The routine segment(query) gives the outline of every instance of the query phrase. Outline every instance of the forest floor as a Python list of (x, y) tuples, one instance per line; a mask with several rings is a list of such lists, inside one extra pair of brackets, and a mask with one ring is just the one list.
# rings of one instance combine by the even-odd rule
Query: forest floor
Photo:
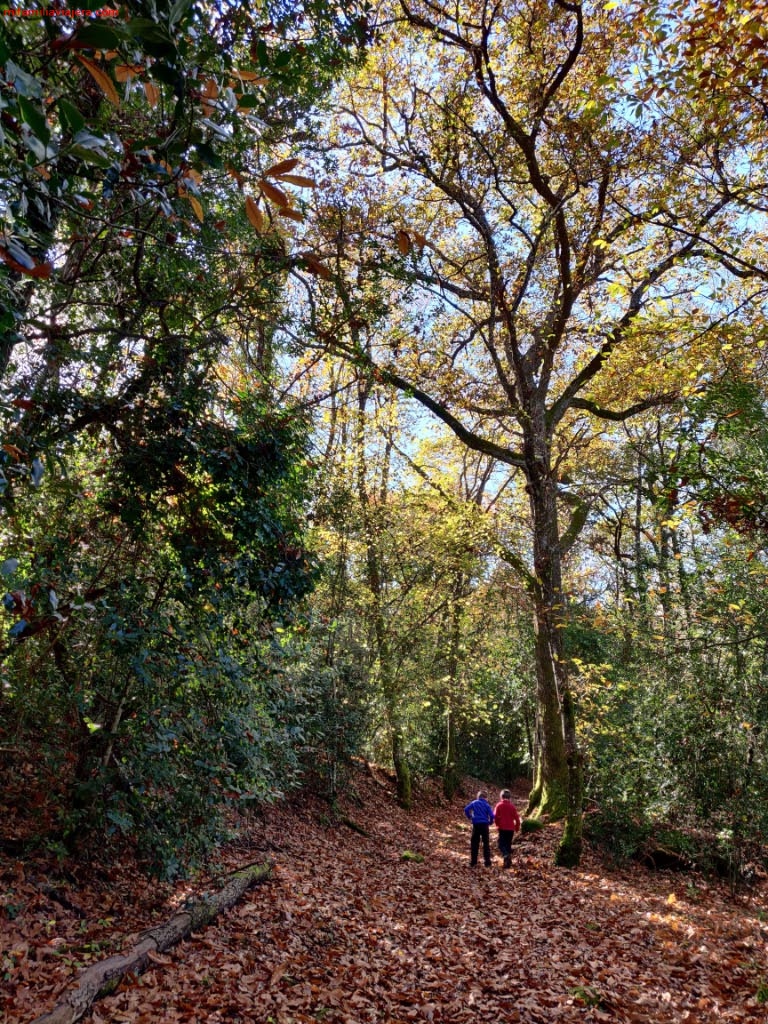
[[(384, 773), (360, 770), (351, 779), (342, 802), (344, 816), (367, 832), (367, 836), (332, 818), (328, 804), (310, 795), (266, 810), (220, 852), (219, 872), (267, 858), (274, 865), (270, 876), (206, 929), (153, 959), (149, 972), (123, 980), (116, 993), (97, 1002), (89, 1019), (95, 1024), (138, 1022), (185, 1024), (405, 1024), (409, 1022), (611, 1022), (633, 1024), (764, 1022), (768, 1019), (768, 906), (766, 884), (732, 895), (725, 883), (690, 874), (650, 871), (638, 865), (615, 869), (589, 849), (578, 870), (555, 869), (551, 857), (560, 832), (555, 824), (515, 840), (512, 870), (503, 871), (496, 851), (492, 868), (469, 868), (469, 829), (461, 810), (478, 784), (468, 780), (463, 793), (449, 803), (434, 783), (419, 789), (416, 811), (407, 814), (395, 805), (392, 782)], [(0, 859), (0, 1022), (29, 1022), (45, 1012), (75, 983), (78, 970), (136, 943), (139, 931), (167, 920), (187, 897), (217, 886), (209, 876), (173, 886), (148, 881), (125, 865), (106, 872), (69, 865), (67, 872), (43, 860), (18, 862)], [(526, 790), (517, 786), (514, 801), (524, 808)], [(422, 861), (402, 857), (406, 851), (424, 856)]]

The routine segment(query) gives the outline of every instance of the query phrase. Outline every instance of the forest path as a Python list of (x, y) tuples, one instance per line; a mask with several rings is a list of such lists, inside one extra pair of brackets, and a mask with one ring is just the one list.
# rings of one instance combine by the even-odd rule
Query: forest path
[[(360, 772), (347, 793), (344, 812), (370, 835), (329, 823), (327, 803), (309, 798), (272, 810), (228, 853), (242, 862), (268, 855), (274, 863), (274, 875), (214, 925), (159, 958), (153, 969), (95, 1005), (93, 1024), (202, 1022), (240, 1024), (403, 1024), (414, 1021), (442, 1024), (469, 1021), (549, 1022), (606, 1021), (633, 1024), (765, 1022), (767, 1014), (757, 995), (768, 983), (768, 927), (758, 893), (731, 898), (726, 887), (683, 874), (651, 873), (640, 867), (612, 871), (589, 852), (577, 871), (554, 868), (551, 855), (560, 830), (554, 825), (516, 842), (512, 870), (502, 871), (496, 850), (493, 867), (469, 869), (469, 830), (461, 809), (475, 794), (469, 790), (449, 804), (434, 786), (420, 793), (415, 812), (407, 814), (395, 805), (389, 783)], [(405, 851), (423, 854), (423, 862), (402, 858)], [(6, 1015), (5, 1021), (33, 1019)]]

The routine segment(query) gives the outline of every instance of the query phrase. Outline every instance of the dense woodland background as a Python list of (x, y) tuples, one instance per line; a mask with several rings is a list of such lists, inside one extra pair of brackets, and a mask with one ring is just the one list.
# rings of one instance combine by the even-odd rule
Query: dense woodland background
[(461, 776), (532, 780), (531, 814), (567, 822), (556, 859), (574, 865), (582, 852), (582, 828), (619, 858), (654, 849), (723, 872), (737, 885), (761, 869), (768, 818), (768, 421), (766, 397), (768, 14), (764, 1), (707, 0), (694, 5), (556, 0), (364, 3), (143, 1), (121, 4), (119, 18), (4, 17), (0, 30), (0, 363), (3, 619), (0, 737), (6, 853), (39, 849), (108, 859), (131, 847), (147, 869), (171, 878), (195, 865), (222, 837), (228, 810), (264, 805), (311, 781), (334, 801), (353, 755), (394, 767), (400, 805), (411, 805), (413, 777), (435, 776), (451, 798)]

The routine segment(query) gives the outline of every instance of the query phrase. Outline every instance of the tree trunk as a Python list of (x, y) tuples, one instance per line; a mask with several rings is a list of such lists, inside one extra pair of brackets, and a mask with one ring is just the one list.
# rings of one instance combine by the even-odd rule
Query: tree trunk
[(393, 765), (397, 781), (397, 801), (403, 808), (410, 809), (412, 805), (412, 781), (406, 754), (406, 744), (400, 715), (399, 700), (384, 608), (384, 587), (380, 560), (378, 511), (373, 502), (366, 478), (365, 426), (366, 407), (370, 393), (370, 382), (361, 379), (358, 384), (358, 415), (356, 433), (357, 480), (366, 555), (367, 581), (372, 600), (371, 616), (378, 666), (380, 687), (384, 700), (390, 732)]
[(446, 721), (446, 751), (443, 769), (443, 793), (448, 799), (452, 799), (457, 792), (460, 781), (457, 760), (456, 724), (452, 697), (447, 710)]
[(538, 749), (533, 789), (529, 804), (529, 813), (566, 819), (564, 834), (556, 855), (556, 863), (566, 867), (577, 864), (581, 855), (583, 786), (582, 760), (577, 741), (575, 711), (563, 646), (563, 628), (565, 624), (565, 602), (562, 590), (562, 554), (558, 522), (557, 483), (548, 463), (548, 447), (541, 437), (532, 436), (529, 450), (539, 454), (529, 457), (527, 473), (533, 529), (535, 586), (534, 600), (535, 653), (537, 680), (537, 722), (536, 737)]
[(32, 1024), (73, 1024), (89, 1012), (93, 1004), (98, 998), (112, 993), (126, 974), (140, 974), (154, 962), (153, 957), (175, 945), (192, 932), (208, 925), (221, 913), (232, 907), (250, 886), (265, 879), (270, 874), (271, 866), (267, 863), (249, 866), (233, 874), (223, 889), (214, 897), (206, 897), (192, 904), (187, 910), (177, 913), (167, 922), (144, 932), (139, 943), (128, 953), (113, 956), (89, 967), (81, 974), (77, 987), (71, 991), (48, 1013), (36, 1019)]
[(406, 810), (410, 810), (412, 806), (412, 782), (410, 769), (405, 751), (404, 737), (398, 721), (391, 721), (392, 747), (393, 764), (396, 776), (397, 803)]
[(453, 597), (450, 607), (450, 637), (447, 670), (446, 701), (446, 746), (443, 770), (443, 791), (446, 797), (450, 799), (455, 795), (460, 782), (457, 757), (456, 726), (455, 710), (459, 688), (459, 678), (462, 667), (461, 640), (463, 606), (467, 591), (467, 581), (463, 573), (457, 573), (453, 582)]

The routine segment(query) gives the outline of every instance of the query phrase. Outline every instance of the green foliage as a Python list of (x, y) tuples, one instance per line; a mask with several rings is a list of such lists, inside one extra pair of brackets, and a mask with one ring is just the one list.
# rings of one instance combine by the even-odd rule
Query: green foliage
[(680, 437), (680, 452), (675, 464), (679, 479), (670, 497), (674, 498), (673, 504), (686, 498), (694, 500), (705, 532), (716, 526), (726, 525), (763, 545), (768, 534), (768, 419), (764, 395), (755, 383), (729, 375), (690, 403), (690, 413)]
[(352, 758), (360, 754), (370, 730), (371, 699), (365, 674), (360, 663), (360, 653), (336, 645), (339, 623), (325, 624), (310, 614), (301, 624), (278, 638), (286, 663), (286, 674), (294, 691), (302, 696), (301, 714), (303, 725), (303, 736), (300, 748), (301, 762), (307, 778), (320, 778), (325, 795), (333, 801), (343, 789), (349, 764)]
[(598, 990), (592, 987), (580, 985), (570, 989), (570, 994), (578, 1005), (589, 1008), (592, 1007), (599, 1007), (603, 1006), (603, 997)]
[[(297, 779), (306, 701), (285, 676), (287, 656), (272, 636), (276, 620), (289, 630), (291, 608), (312, 583), (312, 566), (301, 548), (299, 504), (307, 479), (300, 467), (302, 424), (241, 401), (241, 423), (203, 423), (203, 438), (216, 437), (219, 446), (180, 448), (174, 458), (195, 486), (188, 501), (184, 491), (161, 489), (162, 476), (133, 486), (142, 499), (134, 506), (118, 499), (131, 480), (119, 458), (105, 465), (97, 439), (87, 446), (78, 441), (65, 453), (70, 475), (50, 475), (45, 489), (15, 493), (13, 528), (24, 539), (14, 571), (7, 575), (6, 607), (10, 621), (4, 682), (3, 731), (13, 742), (35, 744), (43, 771), (58, 779), (59, 826), (72, 844), (94, 833), (133, 835), (142, 855), (169, 872), (199, 856), (221, 827), (221, 810), (227, 803), (268, 799)], [(156, 506), (171, 495), (173, 500), (164, 519)]]
[[(269, 0), (254, 5), (134, 2), (114, 18), (5, 19), (1, 31), (0, 266), (0, 489), (4, 503), (2, 568), (7, 635), (0, 715), (2, 739), (35, 750), (39, 788), (50, 790), (28, 824), (33, 834), (73, 847), (114, 837), (133, 842), (154, 869), (173, 873), (201, 855), (220, 830), (225, 805), (269, 799), (298, 779), (315, 686), (288, 665), (293, 654), (275, 638), (298, 631), (294, 610), (315, 581), (316, 567), (303, 542), (304, 506), (311, 479), (306, 454), (308, 420), (295, 408), (272, 400), (277, 334), (288, 315), (283, 294), (306, 177), (292, 183), (277, 176), (297, 165), (296, 146), (311, 130), (313, 110), (340, 71), (359, 57), (366, 33), (365, 6), (332, 10), (316, 2)], [(257, 228), (243, 190), (263, 220)]]
[[(580, 676), (579, 695), (585, 745), (589, 752), (587, 769), (589, 793), (598, 809), (587, 817), (590, 831), (621, 857), (640, 852), (665, 823), (682, 835), (707, 834), (692, 859), (735, 880), (749, 873), (748, 864), (761, 859), (759, 850), (768, 820), (765, 797), (768, 768), (765, 725), (768, 720), (765, 673), (765, 562), (756, 556), (754, 523), (749, 529), (700, 531), (696, 514), (701, 508), (691, 502), (685, 510), (669, 497), (668, 480), (659, 476), (657, 458), (642, 477), (649, 487), (647, 513), (661, 522), (644, 532), (654, 543), (634, 552), (636, 561), (627, 577), (626, 602), (619, 608), (602, 607), (590, 616), (604, 636), (591, 653), (602, 661), (574, 658)], [(687, 439), (673, 440), (679, 458)]]

